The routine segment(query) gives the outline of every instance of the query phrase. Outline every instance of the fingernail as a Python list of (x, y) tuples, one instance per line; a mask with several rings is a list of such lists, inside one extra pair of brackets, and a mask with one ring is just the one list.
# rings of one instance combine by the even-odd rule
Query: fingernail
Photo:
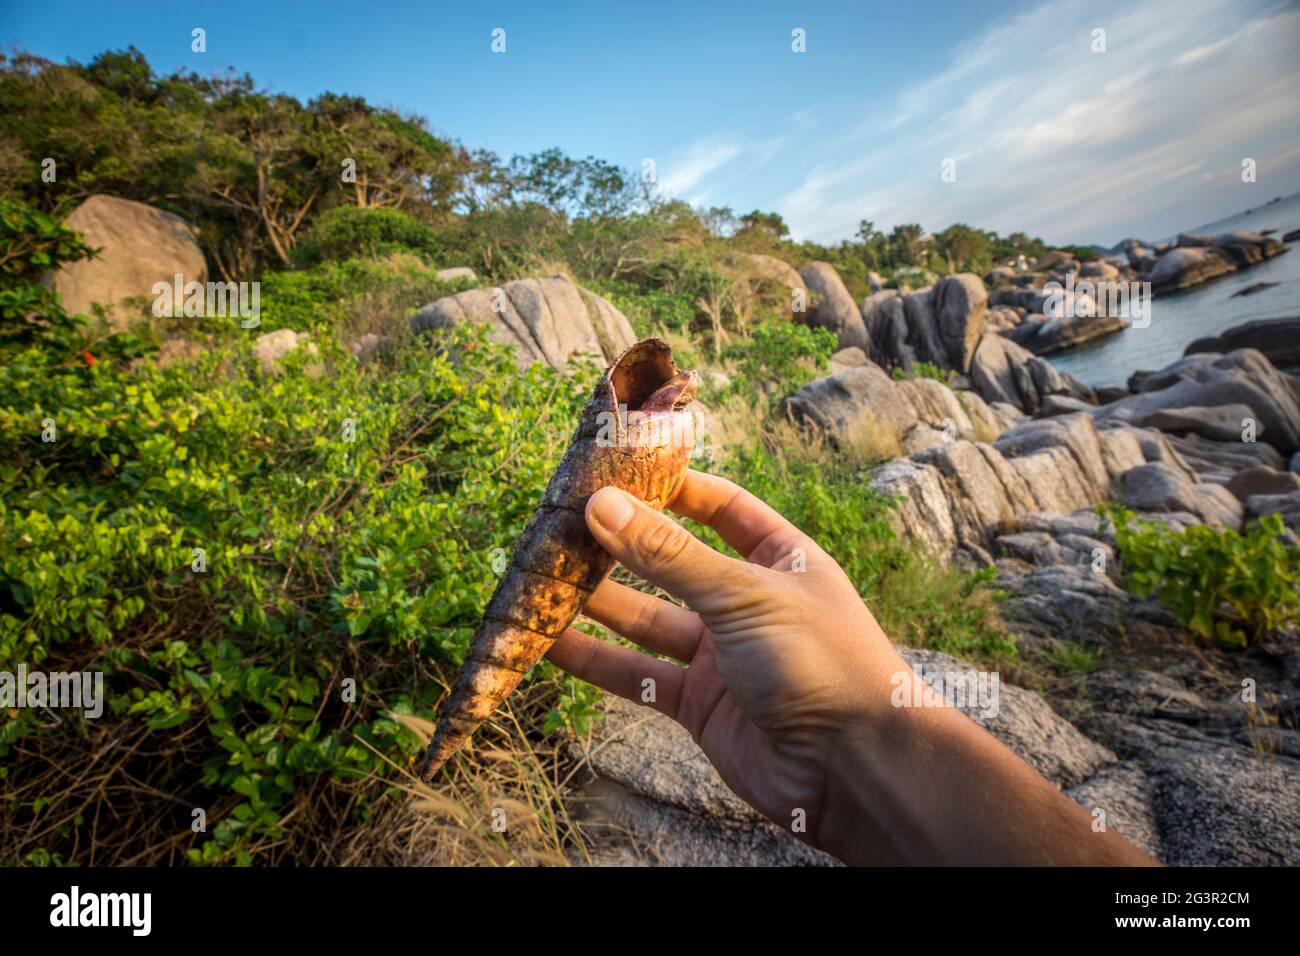
[(626, 493), (617, 488), (607, 487), (596, 492), (590, 500), (590, 513), (602, 527), (612, 533), (618, 533), (629, 524), (635, 513), (635, 507)]

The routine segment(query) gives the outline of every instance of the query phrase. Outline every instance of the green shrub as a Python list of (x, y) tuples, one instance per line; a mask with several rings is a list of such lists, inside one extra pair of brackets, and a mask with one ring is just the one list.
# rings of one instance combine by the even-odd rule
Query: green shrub
[(71, 337), (82, 324), (82, 320), (66, 312), (56, 294), (41, 282), (42, 275), (63, 263), (89, 258), (94, 253), (75, 231), (67, 229), (55, 218), (17, 200), (0, 197), (0, 347), (29, 344), (44, 339), (48, 347), (65, 351)]
[[(189, 834), (189, 818), (172, 804), (207, 808), (214, 827), (194, 837), (188, 853), (194, 861), (250, 860), (285, 837), (284, 810), (299, 789), (322, 774), (358, 779), (415, 761), (418, 742), (389, 712), (430, 715), (439, 688), (417, 661), (459, 661), (495, 581), (491, 552), (510, 548), (535, 504), (588, 391), (594, 368), (567, 379), (540, 365), (521, 375), (508, 352), (469, 332), (407, 344), (390, 367), (362, 366), (328, 337), (320, 337), (320, 376), (301, 352), (290, 354), (282, 377), (262, 377), (250, 355), (252, 336), (230, 321), (198, 362), (164, 368), (105, 358), (92, 365), (60, 362), (40, 346), (9, 349), (0, 365), (0, 439), (7, 451), (0, 469), (0, 669), (105, 670), (109, 711), (101, 721), (51, 723), (29, 709), (0, 715), (0, 764), (7, 778), (6, 826), (39, 826), (41, 814), (67, 814), (107, 798), (79, 774), (86, 754), (127, 736), (165, 757), (134, 769), (172, 799), (171, 832)], [(67, 855), (88, 837), (89, 808), (38, 848)], [(575, 690), (565, 706), (584, 708), (591, 695)], [(56, 423), (56, 441), (42, 441), (43, 420)], [(341, 694), (348, 678), (356, 681), (355, 704)], [(50, 767), (72, 767), (75, 773), (50, 776)], [(268, 313), (283, 307), (269, 294)]]
[(1269, 632), (1300, 623), (1300, 551), (1285, 544), (1282, 518), (1276, 514), (1265, 516), (1242, 532), (1197, 524), (1176, 532), (1161, 523), (1135, 519), (1132, 512), (1113, 506), (1103, 506), (1098, 510), (1114, 527), (1127, 587), (1140, 598), (1156, 595), (1182, 625), (1202, 637), (1225, 647), (1246, 647), (1261, 640)]
[(776, 387), (767, 389), (773, 406), (827, 369), (830, 356), (838, 349), (837, 337), (828, 330), (785, 321), (764, 323), (757, 326), (750, 337), (737, 340), (724, 351), (724, 357), (736, 364), (736, 373), (728, 390), (733, 394), (749, 394), (763, 390), (771, 382)]
[(301, 265), (358, 258), (382, 258), (396, 252), (410, 252), (432, 262), (437, 257), (440, 248), (436, 231), (405, 212), (387, 208), (362, 208), (352, 205), (343, 205), (332, 208), (319, 216), (312, 222), (294, 253), (295, 261)]
[(949, 387), (953, 387), (957, 377), (955, 372), (924, 361), (917, 361), (908, 370), (898, 366), (891, 370), (891, 378), (899, 381), (918, 378), (926, 378), (936, 380)]
[(667, 330), (686, 332), (697, 314), (693, 296), (688, 292), (671, 292), (655, 288), (643, 290), (630, 280), (604, 278), (587, 282), (589, 288), (607, 299), (629, 319), (638, 337), (645, 337)]

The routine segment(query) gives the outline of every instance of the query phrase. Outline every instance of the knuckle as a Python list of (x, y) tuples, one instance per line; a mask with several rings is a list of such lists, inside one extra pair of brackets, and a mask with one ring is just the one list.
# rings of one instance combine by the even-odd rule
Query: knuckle
[(649, 564), (662, 566), (675, 564), (681, 559), (691, 544), (691, 537), (687, 531), (669, 520), (661, 518), (660, 520), (649, 522), (642, 529), (637, 538), (637, 549), (644, 561)]

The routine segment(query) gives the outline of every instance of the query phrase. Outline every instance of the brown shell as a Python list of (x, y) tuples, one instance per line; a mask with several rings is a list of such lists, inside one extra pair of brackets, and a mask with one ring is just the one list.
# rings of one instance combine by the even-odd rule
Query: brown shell
[(661, 510), (683, 482), (695, 440), (693, 414), (682, 410), (635, 414), (644, 400), (679, 373), (667, 344), (653, 337), (634, 344), (606, 371), (583, 412), (573, 439), (516, 546), (509, 564), (489, 602), (453, 688), (443, 704), (420, 778), (427, 782), (507, 696), (579, 614), (590, 595), (612, 569), (614, 559), (599, 546), (586, 527), (584, 511), (588, 497), (603, 486), (616, 485)]

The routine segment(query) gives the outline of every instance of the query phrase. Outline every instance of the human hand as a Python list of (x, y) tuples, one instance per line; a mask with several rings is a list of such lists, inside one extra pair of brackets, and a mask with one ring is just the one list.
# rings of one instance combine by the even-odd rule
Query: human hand
[(827, 791), (826, 778), (830, 756), (846, 729), (858, 734), (889, 722), (891, 677), (910, 670), (891, 645), (843, 571), (817, 544), (755, 496), (723, 478), (691, 471), (669, 507), (672, 511), (711, 527), (746, 560), (735, 560), (706, 546), (682, 527), (619, 489), (604, 488), (590, 498), (586, 513), (589, 528), (600, 544), (632, 572), (687, 602), (687, 609), (607, 579), (591, 596), (584, 613), (630, 640), (687, 667), (604, 642), (571, 629), (549, 650), (548, 659), (574, 675), (634, 701), (642, 702), (643, 680), (654, 680), (650, 705), (686, 727), (732, 791), (773, 821), (788, 828), (797, 811), (806, 814), (807, 832), (815, 843)]
[[(589, 499), (585, 519), (596, 540), (630, 571), (687, 602), (685, 608), (606, 579), (584, 608), (588, 616), (672, 663), (568, 629), (547, 653), (550, 661), (584, 680), (665, 713), (687, 728), (731, 790), (772, 821), (787, 828), (802, 810), (806, 826), (799, 837), (852, 863), (905, 863), (1150, 865), (1154, 861), (1113, 832), (1093, 832), (1089, 815), (981, 728), (932, 692), (897, 653), (841, 568), (817, 544), (756, 497), (723, 478), (690, 471), (668, 509), (713, 528), (744, 560), (729, 558), (708, 547), (675, 522), (617, 488), (603, 488)], [(895, 707), (894, 699), (925, 701), (922, 707)], [(646, 679), (655, 693), (643, 701)]]

